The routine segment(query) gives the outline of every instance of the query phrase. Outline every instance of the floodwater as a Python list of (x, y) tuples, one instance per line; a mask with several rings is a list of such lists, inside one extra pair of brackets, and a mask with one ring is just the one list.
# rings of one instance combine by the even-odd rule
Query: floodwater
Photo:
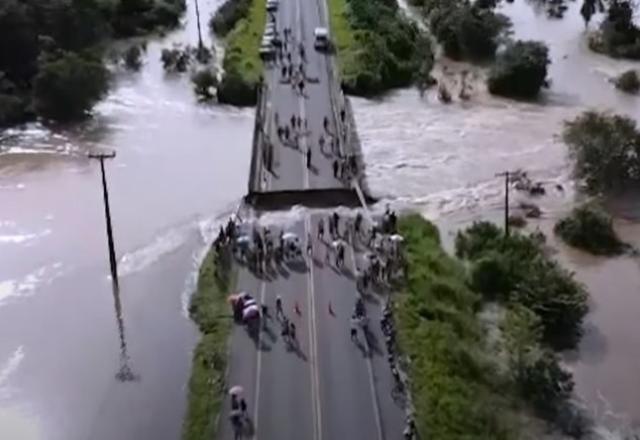
[[(196, 27), (190, 19), (183, 29), (150, 44), (141, 73), (119, 73), (109, 98), (98, 106), (94, 120), (72, 129), (46, 129), (35, 124), (0, 134), (0, 403), (0, 439), (51, 439), (178, 438), (185, 405), (184, 399), (191, 353), (198, 334), (184, 312), (200, 258), (218, 221), (233, 211), (246, 189), (254, 111), (221, 106), (202, 106), (195, 103), (187, 77), (165, 76), (158, 61), (161, 47), (174, 41), (196, 43)], [(617, 92), (607, 80), (634, 64), (589, 53), (583, 38), (584, 27), (575, 1), (563, 21), (549, 20), (530, 3), (519, 0), (501, 7), (514, 21), (515, 37), (545, 40), (550, 47), (552, 84), (539, 103), (522, 103), (489, 97), (477, 80), (470, 101), (439, 104), (433, 90), (422, 97), (414, 90), (400, 90), (378, 100), (353, 99), (372, 192), (400, 208), (416, 208), (440, 225), (446, 238), (469, 221), (482, 218), (501, 219), (503, 183), (495, 173), (520, 168), (547, 184), (549, 194), (538, 200), (545, 217), (535, 225), (548, 232), (554, 220), (568, 210), (576, 197), (564, 146), (556, 139), (564, 121), (587, 108), (610, 109), (637, 117), (638, 99)], [(635, 313), (640, 307), (640, 273), (637, 262), (628, 258), (599, 259), (570, 250), (552, 239), (560, 257), (590, 289), (592, 304), (580, 350), (567, 354), (567, 363), (574, 370), (578, 394), (597, 417), (604, 435), (618, 439), (640, 421), (640, 389), (634, 386), (640, 351)], [(111, 291), (98, 165), (85, 159), (86, 152), (99, 148), (116, 149), (117, 155), (107, 166), (121, 282), (119, 296)], [(640, 246), (637, 201), (612, 205), (622, 237)], [(455, 88), (455, 73), (469, 67), (447, 62), (449, 76), (440, 68), (437, 73)], [(199, 1), (203, 18), (208, 16), (220, 0)], [(525, 197), (514, 192), (512, 207)], [(483, 71), (477, 69), (471, 75), (482, 79)]]
[[(188, 77), (166, 76), (159, 61), (162, 46), (173, 42), (198, 42), (193, 19), (183, 29), (149, 43), (144, 66), (139, 73), (118, 72), (110, 95), (97, 107), (95, 119), (76, 128), (48, 130), (36, 124), (0, 133), (0, 386), (0, 438), (9, 440), (162, 439), (178, 439), (185, 407), (186, 383), (197, 332), (185, 312), (199, 258), (218, 220), (233, 211), (246, 190), (253, 123), (253, 111), (196, 104)], [(118, 157), (106, 163), (120, 276), (120, 296), (115, 299), (110, 283), (99, 164), (87, 160), (86, 153), (100, 148), (116, 150)], [(220, 1), (200, 1), (201, 14), (205, 20)]]
[[(636, 377), (640, 367), (640, 340), (637, 313), (640, 308), (640, 264), (630, 257), (596, 258), (567, 248), (553, 238), (551, 232), (554, 221), (569, 210), (579, 195), (572, 180), (566, 148), (558, 138), (564, 121), (589, 108), (614, 111), (639, 118), (639, 99), (616, 91), (608, 79), (639, 63), (611, 59), (590, 52), (586, 45), (579, 1), (571, 3), (564, 20), (548, 19), (535, 2), (516, 0), (513, 4), (503, 4), (500, 9), (513, 20), (514, 38), (542, 40), (549, 46), (552, 63), (549, 69), (550, 87), (537, 103), (526, 103), (490, 97), (482, 85), (483, 70), (441, 59), (435, 75), (445, 79), (457, 97), (455, 81), (464, 69), (470, 69), (474, 90), (469, 101), (454, 100), (452, 104), (440, 104), (433, 90), (422, 97), (414, 90), (400, 90), (378, 100), (354, 99), (354, 106), (372, 192), (400, 208), (416, 208), (439, 224), (447, 242), (451, 242), (454, 231), (474, 220), (487, 219), (502, 222), (505, 182), (495, 174), (506, 170), (525, 169), (533, 179), (546, 183), (547, 195), (533, 201), (543, 208), (543, 219), (530, 225), (547, 232), (560, 260), (576, 274), (577, 279), (586, 284), (591, 294), (591, 310), (586, 320), (585, 335), (576, 353), (567, 353), (566, 360), (575, 377), (577, 395), (599, 423), (597, 429), (603, 438), (624, 438), (640, 426), (640, 390)], [(631, 244), (640, 245), (640, 204), (637, 196), (610, 203), (620, 235)], [(520, 202), (529, 200), (522, 194), (512, 191), (512, 207), (516, 210)], [(447, 66), (448, 76), (443, 73), (443, 65)]]

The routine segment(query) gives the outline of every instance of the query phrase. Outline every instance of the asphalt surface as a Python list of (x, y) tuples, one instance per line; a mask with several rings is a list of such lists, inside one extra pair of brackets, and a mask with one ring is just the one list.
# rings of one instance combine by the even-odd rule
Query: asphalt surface
[[(371, 320), (369, 338), (359, 329), (357, 343), (350, 339), (350, 320), (358, 293), (354, 275), (357, 258), (350, 246), (347, 252), (344, 269), (335, 267), (335, 252), (330, 252), (330, 262), (326, 260), (327, 249), (332, 249), (330, 240), (320, 241), (316, 235), (316, 225), (320, 215), (308, 215), (284, 227), (285, 231), (295, 233), (306, 243), (307, 234), (310, 230), (313, 246), (312, 255), (271, 270), (264, 276), (257, 276), (242, 266), (239, 272), (238, 289), (246, 291), (269, 307), (270, 315), (257, 341), (251, 338), (243, 326), (236, 326), (231, 340), (228, 382), (230, 386), (238, 384), (244, 388), (252, 429), (245, 431), (245, 438), (289, 440), (312, 439), (389, 440), (402, 438), (404, 411), (402, 403), (392, 398), (392, 379), (380, 328), (381, 300), (373, 296), (367, 297), (365, 305)], [(281, 296), (286, 316), (296, 324), (298, 342), (292, 347), (281, 337), (279, 320), (275, 318), (275, 302), (277, 294)], [(221, 416), (219, 439), (234, 439), (228, 416), (230, 403), (228, 398)], [(271, 230), (277, 237), (278, 230)]]
[[(272, 267), (264, 274), (258, 275), (239, 265), (237, 291), (246, 291), (269, 309), (269, 316), (263, 322), (259, 335), (250, 335), (242, 325), (235, 325), (230, 342), (230, 359), (227, 380), (229, 386), (239, 385), (244, 388), (243, 395), (248, 405), (248, 423), (242, 437), (266, 440), (393, 440), (402, 438), (405, 410), (402, 402), (392, 397), (393, 381), (380, 326), (382, 299), (369, 294), (364, 302), (371, 321), (367, 335), (359, 328), (357, 342), (350, 339), (351, 318), (358, 295), (356, 284), (357, 267), (363, 248), (348, 246), (344, 268), (336, 268), (334, 247), (328, 238), (327, 213), (303, 214), (285, 224), (270, 227), (272, 236), (277, 237), (280, 229), (296, 234), (302, 242), (303, 255), (278, 267)], [(315, 27), (328, 27), (325, 0), (281, 0), (275, 21), (281, 36), (285, 27), (292, 29), (288, 47), (294, 68), (300, 64), (299, 43), (304, 46), (306, 55), (305, 72), (313, 81), (306, 81), (303, 94), (281, 75), (281, 61), (264, 71), (268, 90), (264, 130), (274, 147), (273, 173), (267, 173), (261, 191), (270, 192), (339, 189), (347, 186), (333, 175), (330, 139), (336, 132), (331, 104), (331, 87), (328, 80), (328, 56), (313, 49)], [(287, 341), (281, 333), (281, 320), (274, 315), (277, 295), (282, 298), (285, 316), (296, 325), (296, 342)], [(307, 122), (292, 132), (298, 135), (293, 142), (283, 142), (277, 135), (277, 126), (289, 125), (292, 114)], [(217, 439), (235, 439), (229, 418), (230, 398), (225, 398)], [(317, 221), (325, 216), (325, 241), (317, 237)], [(320, 148), (319, 139), (322, 134), (327, 141), (323, 152)], [(306, 165), (306, 152), (311, 149), (311, 168)], [(305, 253), (309, 236), (312, 244), (312, 254)], [(254, 225), (260, 228), (265, 224), (258, 219)], [(330, 125), (325, 129), (323, 121), (326, 116)]]
[[(291, 64), (284, 56), (283, 63), (278, 59), (274, 64), (265, 67), (265, 80), (268, 88), (264, 130), (270, 142), (274, 147), (274, 161), (272, 172), (264, 172), (265, 179), (260, 187), (262, 191), (280, 191), (314, 189), (343, 188), (348, 185), (334, 177), (332, 167), (334, 159), (331, 153), (330, 141), (332, 137), (337, 135), (331, 102), (332, 91), (328, 76), (329, 56), (314, 49), (314, 29), (318, 27), (328, 27), (326, 5), (323, 0), (281, 0), (276, 16), (276, 27), (281, 37), (285, 28), (291, 29), (291, 36), (287, 44), (287, 50), (291, 55)], [(295, 71), (302, 62), (308, 81), (306, 81), (303, 94), (288, 78), (282, 76), (282, 66), (292, 64)], [(288, 125), (292, 131), (289, 141), (278, 139), (277, 132), (277, 125), (283, 126)], [(307, 124), (293, 130), (290, 121), (292, 115), (306, 120)], [(311, 149), (311, 167), (306, 167), (306, 152)], [(300, 43), (304, 46), (306, 62), (302, 60), (299, 50)], [(326, 140), (323, 150), (319, 144), (320, 135)], [(323, 122), (326, 116), (330, 123), (325, 131)]]

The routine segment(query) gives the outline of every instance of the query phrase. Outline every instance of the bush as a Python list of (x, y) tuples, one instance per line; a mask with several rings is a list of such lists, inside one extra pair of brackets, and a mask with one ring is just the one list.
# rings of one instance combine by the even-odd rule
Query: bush
[(498, 40), (502, 33), (510, 27), (510, 22), (504, 15), (496, 14), (493, 10), (475, 6), (468, 2), (451, 1), (449, 2), (439, 2), (429, 14), (430, 23), (433, 34), (442, 45), (446, 55), (457, 60), (465, 59), (480, 60), (494, 57), (498, 44)]
[(601, 23), (599, 32), (594, 37), (589, 39), (589, 46), (592, 50), (608, 54), (614, 57), (618, 57), (634, 59), (640, 59), (640, 30), (633, 22), (633, 6), (631, 2), (627, 0), (617, 0), (609, 3), (609, 6), (605, 18)]
[(239, 21), (247, 16), (250, 10), (251, 4), (251, 0), (226, 0), (220, 8), (210, 17), (209, 25), (211, 32), (221, 37), (226, 36), (235, 26)]
[(423, 79), (429, 72), (433, 64), (433, 55), (429, 38), (412, 22), (399, 11), (396, 3), (383, 0), (332, 0), (330, 4), (332, 33), (337, 48), (343, 88), (348, 93), (365, 96), (370, 96), (395, 87), (408, 86), (417, 76), (418, 71)]
[(559, 236), (567, 243), (572, 246), (582, 249), (594, 254), (609, 255), (619, 254), (624, 248), (623, 244), (618, 237), (613, 228), (611, 217), (602, 210), (592, 205), (583, 205), (573, 209), (569, 215), (561, 219), (555, 224), (554, 231)]
[(492, 68), (488, 78), (488, 89), (493, 94), (523, 98), (532, 98), (536, 96), (545, 82), (547, 74), (547, 67), (550, 62), (548, 55), (548, 50), (544, 43), (531, 41), (517, 41), (508, 45), (506, 49), (498, 55), (496, 62)]
[(510, 438), (511, 426), (507, 399), (496, 384), (496, 366), (483, 354), (489, 349), (485, 345), (481, 324), (475, 314), (481, 298), (466, 287), (463, 267), (441, 249), (437, 229), (417, 214), (400, 218), (398, 224), (399, 233), (406, 238), (403, 254), (407, 264), (407, 283), (395, 300), (398, 346), (411, 361), (408, 365), (413, 403), (416, 410), (416, 425), (421, 438), (448, 439), (485, 439), (500, 440)]
[(210, 100), (213, 96), (212, 91), (217, 85), (217, 78), (215, 74), (212, 70), (208, 68), (203, 68), (205, 69), (198, 70), (191, 78), (194, 86), (194, 90), (198, 97), (203, 100)]
[(187, 46), (187, 47), (183, 49), (175, 47), (171, 49), (164, 48), (161, 52), (161, 61), (165, 70), (171, 72), (178, 72), (182, 73), (186, 71), (191, 62), (191, 48)]
[(563, 140), (569, 146), (569, 153), (574, 161), (574, 170), (576, 177), (583, 179), (588, 191), (593, 192), (616, 190), (640, 183), (640, 135), (634, 120), (625, 116), (615, 115), (590, 111), (586, 111), (575, 119), (564, 123)]
[(44, 118), (65, 121), (81, 118), (92, 108), (94, 104), (102, 98), (107, 92), (109, 75), (107, 70), (101, 61), (84, 58), (74, 53), (66, 53), (59, 59), (43, 62), (35, 79), (34, 94), (34, 102), (37, 113)]
[(257, 91), (258, 83), (248, 82), (237, 71), (225, 71), (217, 90), (218, 102), (239, 106), (252, 106), (257, 104)]
[(616, 78), (615, 83), (616, 88), (625, 92), (630, 93), (637, 93), (640, 88), (640, 78), (635, 70), (629, 70), (624, 72)]
[(508, 237), (504, 237), (499, 228), (487, 222), (479, 222), (458, 233), (456, 240), (456, 254), (471, 261), (473, 269), (472, 285), (478, 285), (486, 294), (507, 291), (498, 297), (510, 305), (521, 305), (528, 308), (540, 318), (543, 328), (543, 341), (555, 348), (567, 348), (575, 346), (580, 337), (582, 320), (587, 311), (587, 297), (583, 287), (574, 280), (572, 275), (546, 256), (537, 237), (513, 233)]
[(482, 294), (489, 299), (505, 299), (507, 295), (513, 286), (509, 271), (509, 265), (501, 254), (493, 252), (482, 257), (473, 263), (470, 274), (470, 284), (473, 290)]
[(135, 71), (139, 70), (142, 64), (141, 58), (142, 52), (140, 46), (136, 45), (131, 45), (125, 52), (123, 56), (124, 61), (127, 68)]

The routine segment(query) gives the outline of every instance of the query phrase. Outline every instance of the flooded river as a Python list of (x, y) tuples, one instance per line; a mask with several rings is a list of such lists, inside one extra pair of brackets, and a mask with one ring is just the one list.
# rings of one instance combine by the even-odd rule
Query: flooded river
[[(110, 96), (97, 107), (95, 120), (74, 129), (47, 130), (36, 124), (0, 134), (0, 417), (0, 438), (10, 440), (52, 439), (63, 440), (155, 438), (175, 440), (179, 437), (192, 349), (198, 334), (185, 313), (186, 298), (192, 289), (197, 260), (218, 217), (233, 210), (246, 190), (254, 112), (218, 106), (200, 106), (195, 102), (188, 77), (166, 77), (159, 62), (161, 47), (171, 41), (197, 42), (194, 19), (182, 30), (171, 34), (167, 40), (150, 42), (143, 69), (138, 74), (118, 73)], [(118, 157), (106, 164), (120, 273), (121, 291), (122, 345), (114, 299), (110, 285), (99, 165), (86, 159), (87, 152), (97, 148), (115, 149)], [(132, 370), (134, 381), (121, 382), (115, 377), (124, 367)], [(204, 18), (216, 5), (217, 1), (200, 1)]]
[[(500, 9), (513, 20), (515, 38), (542, 40), (548, 45), (553, 62), (548, 72), (553, 84), (538, 103), (522, 103), (490, 97), (480, 85), (475, 85), (474, 95), (469, 102), (439, 103), (433, 91), (421, 98), (415, 90), (399, 90), (378, 101), (354, 100), (356, 118), (362, 141), (372, 193), (390, 200), (398, 207), (416, 207), (426, 216), (437, 221), (449, 242), (455, 229), (476, 219), (502, 220), (504, 181), (494, 175), (505, 170), (526, 169), (534, 180), (546, 182), (547, 196), (533, 201), (543, 207), (543, 219), (531, 225), (548, 232), (552, 245), (560, 250), (557, 257), (588, 286), (591, 296), (591, 311), (586, 320), (585, 336), (577, 353), (566, 353), (567, 364), (574, 371), (577, 393), (599, 422), (598, 430), (604, 438), (623, 438), (640, 427), (640, 391), (635, 378), (640, 366), (640, 333), (636, 316), (640, 308), (640, 266), (637, 261), (626, 257), (612, 259), (596, 258), (568, 249), (552, 237), (551, 231), (555, 220), (568, 210), (578, 196), (571, 178), (566, 148), (558, 138), (563, 122), (589, 108), (625, 113), (637, 119), (640, 115), (639, 98), (619, 93), (609, 82), (610, 78), (631, 67), (639, 68), (638, 63), (611, 59), (590, 52), (585, 43), (583, 22), (579, 12), (580, 2), (572, 2), (564, 20), (551, 20), (532, 2), (517, 0), (512, 4), (504, 4)], [(612, 203), (611, 209), (617, 218), (616, 225), (621, 236), (630, 243), (640, 246), (640, 202), (637, 197), (622, 203)], [(451, 74), (470, 67), (454, 63), (446, 63)], [(514, 193), (512, 206), (526, 198)]]
[[(72, 440), (130, 438), (176, 439), (179, 435), (191, 351), (198, 334), (184, 312), (199, 259), (217, 221), (232, 212), (246, 189), (254, 111), (220, 106), (200, 106), (194, 100), (188, 78), (165, 76), (158, 61), (161, 47), (171, 41), (196, 42), (194, 20), (188, 20), (184, 29), (149, 44), (145, 65), (139, 74), (118, 73), (110, 96), (97, 107), (95, 119), (77, 128), (48, 130), (35, 124), (0, 134), (0, 406), (0, 438)], [(513, 19), (516, 37), (546, 40), (550, 47), (552, 84), (540, 103), (522, 103), (492, 98), (478, 86), (472, 100), (442, 106), (431, 93), (422, 98), (414, 90), (400, 90), (376, 101), (353, 100), (372, 192), (402, 207), (414, 207), (440, 224), (445, 234), (476, 218), (501, 218), (503, 184), (494, 174), (507, 169), (526, 168), (533, 178), (548, 182), (549, 194), (540, 200), (545, 217), (538, 225), (548, 232), (554, 220), (569, 208), (576, 196), (564, 145), (556, 139), (564, 120), (589, 107), (608, 108), (638, 117), (638, 100), (615, 91), (607, 79), (634, 64), (591, 54), (583, 41), (584, 25), (574, 2), (563, 21), (550, 21), (523, 0), (501, 7)], [(640, 309), (640, 273), (637, 262), (627, 258), (599, 259), (568, 250), (554, 240), (561, 259), (589, 286), (593, 304), (579, 352), (566, 354), (575, 375), (578, 392), (612, 438), (640, 421), (640, 393), (634, 381), (640, 353), (635, 313)], [(121, 282), (118, 308), (110, 286), (98, 165), (84, 158), (94, 148), (116, 149), (117, 157), (107, 165)], [(622, 236), (640, 246), (640, 228), (633, 221), (637, 208), (626, 203), (614, 206)], [(200, 1), (204, 18), (217, 6), (218, 0)], [(134, 380), (122, 382), (116, 378), (130, 370)]]

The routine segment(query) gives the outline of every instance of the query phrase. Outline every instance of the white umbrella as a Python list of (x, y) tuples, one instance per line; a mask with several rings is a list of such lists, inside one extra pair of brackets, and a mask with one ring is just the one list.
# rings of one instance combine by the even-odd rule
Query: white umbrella
[(336, 240), (332, 242), (332, 247), (336, 248), (345, 243), (344, 242), (343, 240)]
[(403, 242), (405, 238), (398, 234), (394, 234), (389, 237), (392, 241), (397, 242)]
[(247, 235), (242, 235), (238, 237), (237, 236), (236, 243), (241, 244), (246, 244), (250, 242), (251, 240), (249, 236)]
[(259, 315), (259, 308), (257, 305), (253, 305), (248, 307), (244, 308), (243, 313), (243, 319), (248, 319), (255, 316)]
[(246, 298), (251, 298), (251, 295), (245, 291), (242, 291), (237, 293), (238, 297), (244, 300), (248, 299)]
[(248, 307), (258, 306), (256, 300), (250, 297), (244, 301), (243, 306), (246, 309)]
[(283, 239), (286, 240), (297, 240), (298, 238), (298, 237), (295, 233), (289, 232), (287, 232), (283, 234)]
[(243, 391), (243, 387), (239, 385), (235, 385), (229, 389), (229, 395), (235, 395), (242, 394), (244, 390)]

